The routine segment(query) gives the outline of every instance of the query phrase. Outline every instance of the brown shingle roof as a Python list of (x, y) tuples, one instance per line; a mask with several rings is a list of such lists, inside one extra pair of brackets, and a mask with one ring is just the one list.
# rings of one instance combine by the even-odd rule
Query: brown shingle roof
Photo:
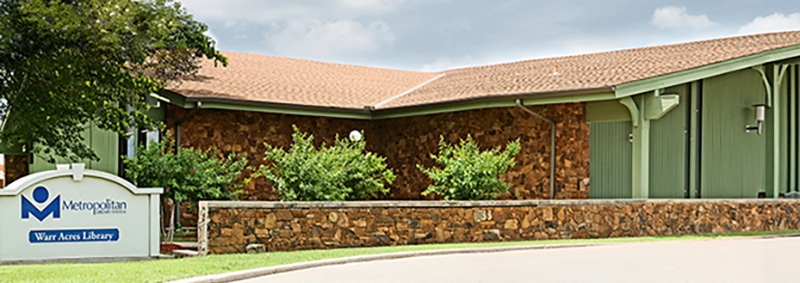
[[(744, 36), (582, 55), (532, 60), (501, 64), (449, 70), (438, 73), (412, 72), (346, 65), (239, 53), (225, 53), (231, 63), (225, 68), (213, 68), (211, 62), (205, 62), (196, 79), (186, 81), (170, 90), (188, 97), (218, 97), (244, 100), (326, 107), (358, 108), (377, 105), (381, 102), (392, 99), (376, 108), (385, 109), (507, 95), (544, 93), (602, 88), (659, 76), (784, 47), (800, 44), (800, 31)], [(418, 88), (414, 88), (436, 77), (436, 79)]]
[(344, 108), (362, 108), (375, 105), (384, 100), (414, 87), (436, 76), (436, 74), (385, 69), (258, 55), (227, 52), (223, 52), (230, 62), (227, 67), (214, 67), (213, 61), (204, 61), (197, 75), (167, 89), (190, 98), (228, 98), (241, 100), (314, 106)]
[[(383, 106), (389, 108), (499, 95), (554, 92), (615, 86), (625, 83), (690, 69), (783, 47), (800, 44), (800, 31), (754, 35), (651, 47), (615, 51), (583, 55), (533, 60), (445, 71), (445, 76)], [(554, 74), (554, 66), (558, 66), (558, 74)]]

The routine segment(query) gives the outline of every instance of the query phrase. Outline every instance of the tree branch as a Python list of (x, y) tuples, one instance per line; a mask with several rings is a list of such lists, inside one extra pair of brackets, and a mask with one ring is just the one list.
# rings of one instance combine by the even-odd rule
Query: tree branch
[(20, 95), (19, 94), (21, 93), (24, 86), (27, 80), (28, 75), (26, 73), (15, 96), (11, 97), (8, 97), (11, 99), (7, 101), (3, 119), (2, 123), (0, 125), (0, 134), (1, 136), (3, 132), (10, 116), (11, 110), (13, 104)]

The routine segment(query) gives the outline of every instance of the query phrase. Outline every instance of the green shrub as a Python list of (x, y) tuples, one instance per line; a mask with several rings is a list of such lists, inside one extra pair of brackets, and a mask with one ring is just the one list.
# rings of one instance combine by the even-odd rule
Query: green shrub
[(292, 138), (294, 144), (287, 150), (269, 145), (265, 143), (267, 148), (265, 160), (270, 161), (270, 165), (262, 165), (259, 170), (259, 175), (265, 176), (273, 185), (281, 200), (292, 201), (312, 201), (319, 200), (330, 201), (357, 200), (377, 197), (378, 193), (386, 194), (390, 190), (385, 186), (392, 183), (396, 176), (385, 165), (385, 159), (373, 153), (365, 151), (365, 140), (355, 141), (347, 139), (340, 139), (337, 134), (334, 146), (328, 147), (323, 143), (319, 150), (313, 146), (313, 135), (301, 133), (295, 126)]
[(170, 234), (166, 237), (171, 240), (172, 236), (175, 213), (178, 209), (181, 202), (189, 201), (193, 204), (200, 200), (207, 199), (233, 199), (243, 191), (239, 190), (249, 179), (242, 179), (241, 175), (247, 164), (246, 155), (231, 154), (224, 158), (217, 157), (216, 147), (204, 151), (191, 148), (181, 148), (177, 153), (173, 151), (174, 143), (168, 134), (161, 142), (153, 143), (146, 147), (142, 146), (137, 148), (136, 155), (132, 158), (123, 158), (125, 177), (138, 187), (160, 187), (165, 189), (161, 197), (161, 204), (166, 216), (166, 199), (173, 199), (173, 206), (170, 212)]
[(510, 187), (497, 176), (506, 172), (508, 168), (515, 165), (514, 157), (519, 153), (520, 148), (519, 139), (508, 143), (505, 150), (501, 151), (499, 146), (491, 150), (481, 151), (470, 135), (466, 140), (461, 140), (458, 147), (445, 142), (441, 136), (438, 147), (438, 155), (430, 154), (431, 158), (443, 168), (434, 167), (426, 168), (418, 164), (417, 167), (431, 178), (433, 182), (421, 195), (427, 195), (431, 193), (435, 193), (443, 196), (445, 200), (487, 200), (494, 199), (499, 195), (507, 192)]
[(166, 190), (162, 196), (172, 199), (177, 202), (190, 201), (195, 202), (202, 199), (233, 199), (237, 195), (241, 193), (240, 189), (245, 180), (240, 178), (247, 164), (246, 155), (233, 153), (224, 158), (217, 157), (217, 148), (212, 148), (204, 151), (192, 148), (181, 148), (176, 154), (173, 150), (175, 142), (168, 136), (157, 143), (151, 143), (149, 147), (139, 146), (134, 157), (124, 159), (126, 178), (139, 187), (162, 187)]

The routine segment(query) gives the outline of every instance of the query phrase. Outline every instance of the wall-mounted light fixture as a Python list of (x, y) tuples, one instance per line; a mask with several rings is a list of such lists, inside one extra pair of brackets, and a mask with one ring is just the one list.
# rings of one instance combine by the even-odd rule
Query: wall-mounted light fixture
[(766, 106), (762, 104), (752, 106), (755, 108), (755, 119), (758, 125), (754, 126), (746, 125), (746, 132), (748, 133), (752, 130), (757, 130), (757, 134), (761, 136), (762, 130), (762, 124), (765, 119), (765, 108)]
[(360, 131), (356, 130), (354, 130), (350, 132), (349, 137), (351, 141), (356, 141), (356, 142), (361, 140), (362, 139), (362, 135)]

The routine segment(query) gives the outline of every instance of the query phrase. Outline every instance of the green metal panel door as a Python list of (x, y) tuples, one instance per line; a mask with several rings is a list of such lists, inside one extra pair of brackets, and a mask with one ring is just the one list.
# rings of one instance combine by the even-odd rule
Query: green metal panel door
[(758, 136), (755, 132), (745, 133), (745, 125), (754, 125), (754, 105), (764, 103), (765, 91), (760, 76), (753, 70), (744, 70), (704, 80), (702, 90), (701, 167), (701, 198), (755, 198), (759, 191), (763, 191), (765, 160), (764, 152), (765, 144), (765, 135)]
[(677, 94), (680, 98), (680, 104), (658, 120), (651, 120), (650, 149), (650, 158), (649, 198), (684, 198), (686, 194), (687, 163), (686, 146), (687, 142), (686, 111), (689, 101), (685, 85), (665, 89), (665, 94)]
[(629, 120), (620, 122), (594, 122), (590, 124), (590, 198), (630, 198), (632, 194), (632, 144), (627, 140), (633, 126)]

